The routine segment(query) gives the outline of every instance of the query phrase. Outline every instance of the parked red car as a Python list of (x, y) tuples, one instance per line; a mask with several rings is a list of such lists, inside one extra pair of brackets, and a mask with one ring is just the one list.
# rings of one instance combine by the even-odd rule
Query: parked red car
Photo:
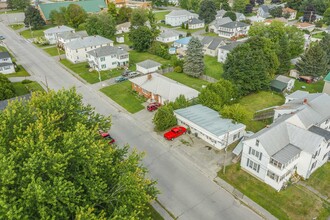
[(164, 138), (168, 140), (174, 140), (174, 138), (176, 138), (180, 136), (185, 133), (186, 133), (186, 128), (181, 126), (179, 126), (172, 128), (172, 129), (164, 134)]
[(151, 103), (147, 106), (147, 110), (151, 112), (156, 110), (161, 106), (160, 103), (154, 102), (155, 103)]
[(101, 130), (99, 130), (100, 135), (105, 139), (109, 140), (109, 144), (111, 144), (115, 142), (115, 139), (112, 138), (108, 132), (105, 132)]

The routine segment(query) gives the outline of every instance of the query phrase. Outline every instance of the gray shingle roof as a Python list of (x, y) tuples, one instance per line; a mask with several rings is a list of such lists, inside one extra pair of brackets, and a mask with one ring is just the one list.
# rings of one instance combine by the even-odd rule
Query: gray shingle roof
[(301, 152), (301, 149), (291, 144), (289, 144), (282, 149), (273, 155), (272, 158), (273, 158), (277, 161), (283, 164), (286, 164), (288, 162), (298, 154)]
[(118, 55), (116, 56), (123, 55), (128, 55), (128, 52), (122, 49), (117, 48), (119, 47), (109, 46), (104, 46), (106, 47), (101, 47), (90, 51), (86, 53), (92, 56), (102, 57), (112, 55)]
[(210, 27), (212, 25), (216, 27), (217, 28), (222, 25), (228, 23), (232, 22), (232, 21), (229, 17), (225, 17), (223, 18), (217, 19), (210, 23)]
[(164, 29), (162, 29), (160, 34), (159, 37), (163, 38), (167, 38), (179, 36), (180, 34), (180, 33), (174, 30)]
[(166, 17), (170, 17), (175, 16), (175, 17), (180, 16), (193, 16), (198, 17), (198, 15), (194, 13), (192, 13), (186, 10), (175, 10), (171, 11), (168, 15), (167, 13)]
[(203, 37), (203, 39), (201, 41), (201, 42), (203, 45), (211, 43), (213, 41), (213, 37), (209, 36), (207, 36)]
[(246, 126), (240, 123), (233, 123), (231, 119), (225, 119), (220, 116), (218, 112), (211, 109), (205, 106), (198, 104), (199, 105), (194, 105), (186, 108), (175, 110), (174, 112), (182, 117), (183, 117), (200, 127), (206, 130), (214, 135), (218, 137), (223, 135), (227, 133), (228, 132), (244, 128)]
[(88, 35), (86, 31), (80, 31), (78, 32), (66, 32), (58, 34), (58, 37), (63, 39), (66, 40), (75, 39), (73, 38), (87, 37)]
[(222, 9), (218, 11), (217, 12), (216, 17), (223, 17), (226, 12), (226, 11)]
[(238, 46), (244, 43), (245, 42), (237, 41), (235, 42), (233, 42), (229, 44), (222, 46), (218, 47), (224, 50), (231, 51)]
[(238, 21), (234, 21), (232, 22), (231, 22), (220, 25), (222, 27), (228, 28), (243, 27), (247, 27), (251, 25)]
[(104, 44), (109, 44), (113, 43), (113, 41), (103, 37), (97, 35), (95, 36), (90, 36), (75, 40), (76, 41), (69, 42), (65, 44), (65, 47), (69, 48), (72, 50), (94, 46), (98, 46)]
[(295, 99), (300, 99), (306, 97), (309, 93), (306, 91), (296, 90), (298, 91), (296, 91), (293, 93), (287, 96), (286, 97), (286, 98)]
[(201, 20), (196, 18), (193, 18), (189, 20), (183, 23), (186, 23), (184, 24), (188, 23), (189, 25), (198, 24), (204, 23), (205, 22)]
[(327, 142), (328, 141), (330, 140), (330, 132), (326, 130), (316, 126), (313, 126), (308, 129), (308, 130), (325, 138)]
[(223, 40), (220, 38), (217, 37), (213, 38), (213, 39), (211, 43), (208, 47), (208, 49), (215, 50), (223, 43)]
[(51, 28), (50, 28), (44, 31), (44, 33), (48, 34), (55, 33), (67, 32), (74, 31), (74, 29), (64, 25), (60, 26), (58, 26)]
[(8, 105), (9, 100), (10, 101), (17, 100), (17, 99), (21, 101), (25, 100), (29, 100), (31, 98), (31, 94), (27, 94), (25, 95), (21, 95), (23, 96), (16, 97), (9, 99), (1, 101), (0, 102), (0, 111), (5, 109)]
[(161, 64), (155, 61), (151, 60), (148, 59), (148, 60), (143, 61), (136, 64), (137, 65), (142, 67), (146, 69), (157, 67), (160, 67), (161, 65)]
[(0, 52), (0, 59), (9, 58), (10, 58), (10, 54), (7, 52)]

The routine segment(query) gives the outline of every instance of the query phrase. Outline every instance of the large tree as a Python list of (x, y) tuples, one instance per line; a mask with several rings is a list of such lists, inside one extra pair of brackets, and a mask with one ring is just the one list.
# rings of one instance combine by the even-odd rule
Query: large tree
[(131, 27), (135, 27), (144, 26), (148, 20), (148, 10), (140, 8), (136, 9), (135, 8), (132, 12), (130, 21), (131, 23)]
[(276, 71), (278, 67), (279, 63), (273, 43), (270, 40), (263, 37), (251, 37), (247, 42), (237, 47), (229, 54), (224, 65), (224, 69), (223, 78), (230, 80), (233, 84), (237, 86), (239, 95), (244, 95), (265, 89), (267, 89), (269, 85), (269, 81)]
[(227, 11), (224, 15), (223, 17), (229, 17), (232, 21), (236, 21), (237, 17), (235, 13), (236, 12), (231, 11)]
[(240, 123), (247, 124), (252, 120), (253, 115), (243, 106), (239, 104), (235, 104), (231, 105), (226, 105), (221, 108), (220, 113), (223, 118), (228, 118)]
[(0, 73), (0, 101), (3, 100), (11, 98), (15, 96), (15, 91), (13, 85), (7, 77)]
[(208, 24), (214, 20), (217, 13), (216, 10), (216, 6), (213, 0), (203, 0), (200, 5), (199, 14), (199, 18), (205, 21), (206, 24)]
[(203, 46), (199, 39), (193, 36), (188, 44), (188, 47), (186, 53), (186, 55), (183, 68), (184, 72), (185, 73), (189, 75), (194, 77), (198, 77), (202, 75), (204, 72), (205, 67), (204, 62)]
[(276, 71), (280, 74), (286, 74), (289, 72), (291, 64), (290, 61), (289, 45), (289, 41), (287, 36), (282, 36), (279, 41), (279, 47), (277, 57), (278, 55), (279, 62), (280, 66), (279, 64), (278, 71)]
[(307, 5), (304, 11), (303, 20), (303, 22), (314, 22), (316, 18), (316, 12), (315, 8), (312, 4), (308, 4), (310, 5)]
[(299, 71), (301, 75), (314, 76), (324, 76), (327, 72), (328, 68), (328, 64), (327, 55), (318, 42), (313, 45), (313, 43), (305, 52), (301, 57), (301, 59), (296, 65), (297, 70)]
[(330, 34), (328, 33), (327, 33), (320, 42), (320, 45), (323, 50), (327, 56), (328, 66), (328, 70), (330, 70)]
[(7, 7), (10, 9), (14, 9), (23, 10), (28, 6), (30, 5), (30, 0), (7, 0)]
[(234, 0), (233, 7), (232, 6), (233, 11), (237, 12), (244, 13), (245, 9), (247, 4), (249, 4), (249, 0)]
[(54, 10), (53, 9), (50, 13), (50, 19), (52, 23), (52, 24), (59, 25), (63, 25), (67, 24), (66, 18), (65, 16), (67, 8), (66, 7), (62, 7), (58, 10), (60, 11)]
[(221, 79), (215, 83), (211, 83), (206, 86), (200, 93), (198, 97), (198, 101), (203, 105), (213, 109), (216, 110), (220, 110), (223, 105), (231, 103), (237, 96), (237, 90), (235, 86), (229, 81), (222, 79)]
[(108, 38), (110, 38), (114, 36), (116, 32), (116, 22), (114, 18), (108, 13), (103, 12), (97, 15), (93, 15), (89, 16), (86, 20), (86, 30), (89, 35), (99, 35)]
[(280, 7), (275, 7), (269, 10), (269, 14), (274, 17), (282, 17), (283, 12), (282, 9), (283, 11), (282, 7), (278, 6)]
[(45, 25), (45, 22), (41, 16), (39, 10), (32, 6), (29, 6), (25, 11), (25, 15), (24, 24), (33, 27), (31, 28), (35, 30), (40, 28)]
[(118, 24), (125, 23), (123, 22), (128, 22), (131, 17), (132, 11), (132, 9), (128, 7), (124, 6), (125, 7), (121, 7), (118, 11), (118, 14), (116, 19), (117, 23)]
[(138, 51), (140, 52), (145, 51), (149, 49), (153, 41), (154, 36), (151, 30), (146, 26), (140, 26), (136, 28), (132, 28), (129, 34), (129, 38), (133, 45), (133, 48)]
[(67, 24), (75, 28), (78, 28), (79, 25), (85, 22), (86, 18), (87, 18), (87, 14), (85, 10), (80, 6), (76, 4), (70, 4), (67, 8), (65, 16), (66, 18)]
[(34, 93), (30, 101), (26, 102), (13, 101), (0, 115), (0, 186), (0, 216), (5, 219), (144, 219), (149, 219), (146, 215), (147, 205), (156, 195), (155, 183), (146, 177), (146, 168), (141, 165), (141, 155), (134, 152), (128, 154), (128, 146), (120, 147), (108, 144), (107, 139), (101, 139), (97, 129), (109, 130), (110, 119), (95, 113), (94, 109), (82, 103), (82, 98), (73, 89), (68, 91), (62, 90), (56, 93), (52, 91), (48, 93)]
[(330, 7), (328, 8), (327, 9), (324, 13), (323, 16), (323, 21), (328, 25), (330, 25)]

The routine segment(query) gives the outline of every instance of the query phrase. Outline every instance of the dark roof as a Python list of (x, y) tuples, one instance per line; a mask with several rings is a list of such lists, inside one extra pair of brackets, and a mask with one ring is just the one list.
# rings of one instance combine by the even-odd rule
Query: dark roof
[(326, 130), (316, 126), (313, 126), (308, 129), (309, 131), (319, 135), (325, 138), (327, 142), (329, 139), (330, 141), (330, 132)]
[(276, 91), (279, 92), (283, 92), (287, 87), (287, 83), (284, 83), (280, 81), (276, 80), (272, 80), (270, 84), (271, 89)]
[(219, 47), (224, 50), (231, 51), (235, 48), (241, 44), (245, 43), (244, 42), (238, 41), (236, 42), (235, 42)]
[(1, 101), (0, 102), (0, 111), (5, 109), (8, 105), (9, 100), (10, 101), (17, 100), (17, 99), (21, 101), (24, 100), (29, 100), (31, 98), (31, 94), (27, 94), (25, 95), (21, 95), (23, 96), (16, 97), (9, 99)]
[(7, 52), (0, 52), (0, 59), (6, 58), (10, 58), (10, 54)]
[(103, 47), (102, 47), (92, 50), (88, 52), (87, 53), (92, 56), (102, 57), (112, 55), (118, 55), (116, 56), (124, 55), (128, 54), (128, 52), (122, 49), (117, 48), (119, 47), (109, 46), (105, 46)]
[(214, 38), (210, 45), (209, 44), (208, 49), (214, 50), (218, 48), (219, 46), (223, 41), (221, 38)]
[(196, 18), (193, 18), (183, 23), (187, 23), (191, 25), (194, 24), (198, 24), (203, 23), (205, 22)]
[(249, 26), (248, 24), (238, 21), (235, 21), (231, 22), (220, 25), (221, 27), (230, 28), (241, 27), (245, 27)]
[(0, 62), (0, 67), (11, 66), (13, 65), (13, 63), (5, 62), (1, 63)]
[(208, 44), (212, 42), (213, 38), (214, 37), (208, 36), (207, 36), (203, 37), (203, 39), (201, 41), (202, 44), (205, 45), (203, 44)]

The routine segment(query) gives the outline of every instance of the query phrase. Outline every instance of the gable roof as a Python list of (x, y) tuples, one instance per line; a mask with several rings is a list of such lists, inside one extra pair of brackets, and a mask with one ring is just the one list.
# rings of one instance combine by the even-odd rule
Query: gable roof
[(64, 40), (68, 40), (72, 39), (79, 38), (87, 37), (88, 35), (86, 31), (79, 31), (77, 32), (68, 32), (60, 33), (58, 34), (58, 38), (62, 38)]
[(0, 59), (11, 58), (9, 53), (5, 51), (6, 52), (0, 52)]
[(42, 12), (44, 15), (46, 20), (49, 20), (50, 18), (49, 16), (51, 11), (53, 10), (57, 10), (57, 11), (62, 7), (67, 7), (71, 4), (76, 4), (80, 6), (88, 13), (95, 13), (100, 11), (101, 9), (106, 8), (106, 5), (104, 0), (86, 0), (84, 1), (74, 1), (76, 2), (71, 1), (59, 2), (51, 3), (47, 3), (39, 4), (39, 7)]
[(227, 133), (228, 132), (234, 131), (240, 129), (245, 129), (246, 126), (240, 123), (233, 123), (231, 119), (226, 119), (221, 117), (218, 112), (214, 110), (200, 104), (196, 105), (194, 105), (186, 108), (175, 110), (174, 109), (174, 113), (183, 117), (200, 127), (218, 137), (223, 135)]
[(217, 28), (221, 25), (231, 22), (232, 22), (231, 18), (227, 17), (225, 17), (217, 19), (210, 23), (210, 27), (212, 25), (216, 27)]
[(270, 85), (271, 89), (272, 89), (279, 92), (283, 92), (287, 87), (287, 83), (283, 82), (280, 81), (275, 79), (276, 80), (271, 80)]
[(65, 44), (65, 47), (69, 48), (72, 50), (94, 46), (98, 46), (104, 44), (108, 44), (113, 43), (113, 41), (98, 35), (94, 35), (96, 36), (90, 36), (78, 39), (74, 41), (69, 42)]
[(324, 130), (326, 129), (320, 129), (322, 128), (315, 126), (313, 126), (308, 129), (308, 130), (325, 138), (326, 141), (329, 141), (330, 139), (330, 131)]
[(172, 11), (168, 14), (164, 16), (167, 17), (174, 17), (187, 16), (191, 16), (198, 17), (198, 15), (194, 13), (192, 13), (186, 10), (174, 10)]
[(171, 101), (175, 101), (175, 99), (181, 95), (183, 95), (189, 100), (197, 97), (199, 93), (197, 90), (191, 88), (186, 86), (160, 74), (156, 73), (151, 73), (153, 74), (149, 74), (142, 76), (129, 79), (129, 81), (154, 94), (158, 94), (159, 95), (165, 99)]
[(216, 50), (224, 41), (224, 40), (218, 37), (214, 37), (211, 43), (209, 44), (208, 49), (212, 50)]
[(201, 39), (201, 43), (204, 45), (207, 44), (207, 45), (211, 43), (213, 41), (213, 37), (209, 36), (205, 36)]
[(286, 96), (286, 98), (291, 99), (300, 99), (305, 98), (308, 94), (309, 96), (309, 92), (300, 90), (298, 90)]
[(187, 20), (189, 21), (184, 22), (185, 24), (188, 23), (189, 25), (198, 24), (204, 23), (205, 22), (197, 18), (193, 18), (191, 19)]
[(234, 21), (232, 22), (231, 22), (220, 25), (222, 27), (229, 28), (244, 27), (250, 26), (251, 25), (238, 21)]
[(122, 49), (117, 48), (119, 47), (110, 46), (106, 46), (102, 47), (92, 50), (86, 53), (92, 56), (103, 57), (111, 55), (118, 55), (116, 56), (124, 55), (128, 54), (128, 52)]
[(50, 28), (44, 31), (45, 34), (53, 34), (65, 32), (69, 32), (74, 31), (74, 29), (64, 25), (60, 25), (62, 26), (58, 26), (51, 28)]
[(160, 67), (161, 65), (162, 64), (155, 61), (148, 59), (141, 62), (135, 64), (139, 66), (140, 66), (146, 69), (157, 67)]
[(279, 81), (285, 83), (289, 83), (292, 79), (293, 81), (293, 79), (283, 75), (278, 75), (275, 79)]
[(237, 42), (233, 42), (229, 44), (218, 47), (221, 48), (223, 50), (231, 51), (238, 46), (244, 43), (245, 42), (239, 41), (235, 41)]
[(175, 37), (180, 36), (180, 33), (174, 30), (166, 29), (162, 29), (160, 35), (157, 37), (166, 38)]
[(220, 10), (218, 10), (216, 16), (217, 17), (221, 17), (222, 18), (225, 14), (227, 11), (222, 9)]
[(182, 38), (180, 39), (175, 41), (175, 43), (186, 45), (188, 45), (189, 41), (190, 43), (191, 37), (184, 37), (186, 38)]

